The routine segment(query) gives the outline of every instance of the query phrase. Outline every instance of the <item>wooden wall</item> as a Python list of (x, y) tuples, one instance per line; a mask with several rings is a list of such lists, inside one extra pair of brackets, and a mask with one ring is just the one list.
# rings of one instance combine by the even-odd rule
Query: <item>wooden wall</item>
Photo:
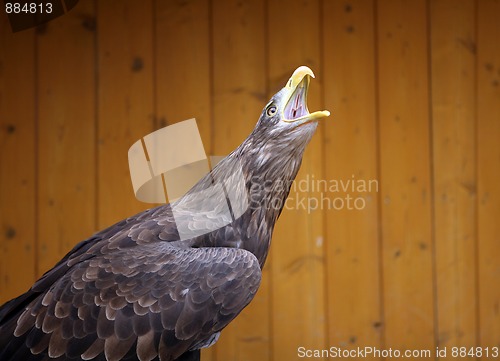
[[(0, 303), (22, 292), (76, 243), (102, 228), (149, 206), (134, 199), (128, 173), (127, 150), (132, 143), (155, 129), (195, 116), (208, 154), (227, 154), (249, 134), (269, 96), (279, 89), (298, 65), (309, 65), (317, 74), (311, 85), (309, 109), (330, 109), (334, 115), (322, 123), (309, 147), (298, 179), (310, 185), (290, 195), (296, 199), (361, 197), (365, 205), (362, 210), (324, 208), (310, 211), (299, 206), (286, 210), (279, 221), (261, 289), (253, 303), (225, 330), (217, 346), (204, 351), (205, 360), (298, 360), (297, 348), (317, 349), (330, 347), (433, 350), (447, 346), (450, 360), (452, 346), (500, 347), (500, 0), (257, 0), (251, 1), (167, 0), (83, 0), (68, 14), (34, 30), (11, 34), (5, 14), (0, 15)], [(315, 180), (376, 180), (378, 187), (371, 191), (325, 192), (311, 187)]]

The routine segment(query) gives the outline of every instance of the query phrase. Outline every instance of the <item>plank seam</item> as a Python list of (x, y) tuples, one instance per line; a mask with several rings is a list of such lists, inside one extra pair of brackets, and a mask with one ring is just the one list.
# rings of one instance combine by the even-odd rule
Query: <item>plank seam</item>
[[(325, 321), (323, 327), (323, 333), (324, 337), (323, 342), (323, 347), (328, 347), (330, 340), (330, 321), (328, 309), (329, 301), (329, 290), (328, 273), (328, 242), (323, 241), (322, 248), (323, 259), (325, 260), (323, 267), (323, 289), (324, 307), (323, 312)], [(324, 26), (324, 0), (319, 0), (318, 10), (319, 30), (319, 62), (320, 62), (319, 66), (322, 80), (325, 78), (325, 58), (324, 49), (325, 45)], [(326, 140), (326, 131), (321, 131), (321, 167), (322, 177), (326, 177), (326, 152), (325, 148)], [(327, 238), (327, 222), (326, 211), (321, 211), (322, 223), (322, 236), (324, 240)], [(325, 83), (323, 80), (320, 95), (320, 101), (322, 110), (326, 105)]]
[[(376, 150), (376, 157), (377, 161), (376, 168), (377, 178), (382, 185), (381, 176), (382, 172), (381, 169), (382, 165), (381, 165), (380, 118), (380, 88), (379, 65), (379, 42), (378, 0), (373, 0), (374, 33), (374, 59), (375, 103)], [(379, 337), (381, 349), (385, 349), (386, 341), (386, 324), (385, 315), (384, 292), (383, 236), (382, 231), (382, 206), (383, 202), (382, 197), (382, 192), (377, 192), (377, 225), (378, 251), (379, 291), (379, 315), (382, 326)]]
[(435, 190), (435, 173), (434, 150), (433, 112), (433, 94), (432, 87), (433, 83), (432, 72), (432, 42), (431, 13), (431, 6), (429, 0), (425, 2), (426, 10), (426, 22), (427, 58), (427, 70), (428, 110), (429, 152), (429, 178), (430, 208), (431, 248), (431, 257), (432, 263), (431, 270), (432, 278), (433, 306), (434, 338), (435, 346), (439, 346), (439, 329), (438, 308), (437, 273), (436, 269), (437, 265), (436, 233)]
[(34, 161), (34, 203), (35, 201), (34, 210), (35, 214), (34, 221), (34, 257), (35, 281), (41, 275), (40, 270), (40, 261), (39, 263), (40, 256), (39, 227), (40, 223), (39, 218), (39, 194), (40, 196), (39, 187), (39, 153), (40, 155), (39, 146), (40, 148), (39, 139), (39, 123), (40, 119), (39, 100), (39, 85), (40, 87), (38, 66), (39, 62), (39, 50), (38, 41), (39, 37), (37, 35), (36, 30), (33, 31), (34, 61), (34, 114), (34, 147), (36, 154)]
[(476, 195), (474, 220), (475, 228), (475, 236), (474, 259), (475, 265), (474, 269), (475, 275), (475, 312), (476, 326), (475, 335), (476, 345), (481, 345), (481, 337), (480, 296), (481, 286), (480, 288), (479, 255), (480, 251), (479, 232), (479, 207), (480, 203), (479, 196), (479, 127), (479, 111), (478, 102), (479, 88), (478, 63), (480, 46), (479, 37), (479, 2), (476, 0), (474, 2), (474, 33), (476, 48), (474, 71), (474, 116), (475, 120), (474, 125), (474, 149), (475, 169), (474, 169), (476, 184)]
[[(99, 38), (98, 34), (99, 28), (93, 33), (94, 39), (94, 102), (95, 106), (94, 111), (94, 165), (95, 169), (94, 178), (94, 204), (95, 208), (94, 217), (94, 228), (97, 232), (99, 225), (100, 214), (99, 209), (100, 196), (99, 189), (100, 162), (99, 131), (99, 88), (100, 84), (99, 79)], [(98, 4), (96, 0), (94, 0), (94, 14), (97, 24), (98, 22)]]

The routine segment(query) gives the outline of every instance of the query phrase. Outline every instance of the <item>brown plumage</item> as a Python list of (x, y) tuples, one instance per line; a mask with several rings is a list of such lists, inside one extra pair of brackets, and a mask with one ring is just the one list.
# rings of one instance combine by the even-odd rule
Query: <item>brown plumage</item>
[[(300, 67), (294, 73), (285, 87), (275, 95), (264, 109), (255, 128), (248, 138), (177, 202), (141, 212), (102, 231), (75, 246), (57, 265), (46, 273), (24, 294), (0, 307), (0, 361), (27, 360), (180, 360), (199, 359), (199, 350), (216, 342), (222, 329), (252, 300), (260, 284), (262, 268), (266, 259), (273, 229), (301, 163), (303, 153), (317, 126), (317, 119), (329, 115), (326, 111), (309, 114), (306, 104), (307, 89), (312, 72), (307, 67)], [(207, 196), (205, 191), (217, 183), (223, 184), (224, 192)], [(229, 216), (221, 205), (235, 205), (235, 201), (244, 205), (241, 215), (233, 206)], [(179, 237), (187, 231), (192, 237)]]

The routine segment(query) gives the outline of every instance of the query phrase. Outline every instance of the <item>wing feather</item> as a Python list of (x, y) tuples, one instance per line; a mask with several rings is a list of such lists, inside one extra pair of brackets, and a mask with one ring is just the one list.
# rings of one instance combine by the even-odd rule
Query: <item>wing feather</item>
[[(173, 359), (190, 350), (208, 345), (216, 341), (219, 333), (253, 298), (260, 283), (261, 273), (258, 261), (252, 253), (241, 249), (227, 248), (178, 248), (166, 242), (144, 243), (125, 250), (115, 247), (113, 252), (97, 255), (75, 264), (49, 288), (31, 303), (18, 319), (14, 334), (24, 341), (22, 346), (41, 356), (46, 355), (53, 357), (75, 357), (80, 354), (82, 360), (105, 356), (110, 360), (118, 360), (133, 352), (138, 360), (152, 360), (159, 356), (163, 360)], [(136, 232), (136, 236), (145, 240), (152, 234), (142, 230)], [(0, 359), (16, 360), (0, 351)]]

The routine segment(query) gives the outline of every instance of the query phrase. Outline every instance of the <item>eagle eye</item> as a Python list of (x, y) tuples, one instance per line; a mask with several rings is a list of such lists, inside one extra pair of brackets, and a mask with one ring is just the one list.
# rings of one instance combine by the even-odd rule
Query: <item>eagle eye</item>
[(269, 116), (274, 116), (276, 114), (277, 110), (276, 106), (272, 106), (267, 109), (266, 114)]

